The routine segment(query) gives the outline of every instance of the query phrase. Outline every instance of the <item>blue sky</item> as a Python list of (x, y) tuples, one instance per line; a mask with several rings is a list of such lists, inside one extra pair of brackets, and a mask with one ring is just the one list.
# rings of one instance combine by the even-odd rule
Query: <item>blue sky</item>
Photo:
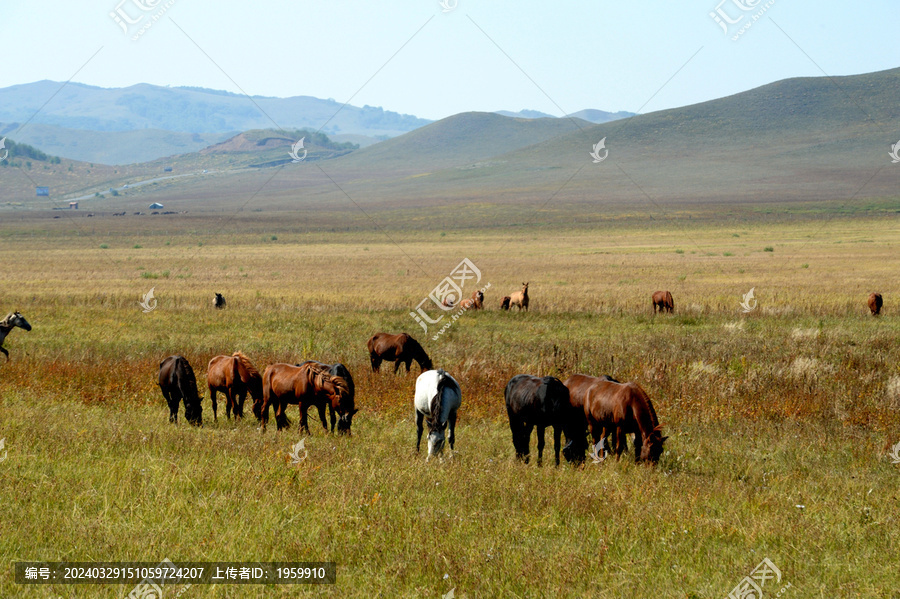
[[(445, 13), (437, 0), (348, 1), (344, 0), (257, 0), (253, 2), (180, 0), (23, 1), (0, 2), (0, 48), (4, 48), (0, 87), (48, 79), (117, 88), (143, 82), (171, 86), (188, 85), (270, 96), (310, 95), (438, 119), (458, 112), (533, 109), (557, 115), (586, 108), (648, 112), (718, 98), (788, 77), (856, 74), (900, 67), (897, 43), (900, 9), (894, 0), (871, 0), (863, 4), (833, 1), (745, 0), (692, 0), (676, 3), (597, 0), (513, 1), (444, 0), (453, 9)], [(717, 8), (731, 20), (744, 17), (726, 34), (709, 14)], [(117, 10), (137, 23), (124, 32), (109, 14)], [(164, 14), (135, 41), (131, 38), (169, 2)], [(735, 41), (731, 38), (768, 3), (763, 15)]]

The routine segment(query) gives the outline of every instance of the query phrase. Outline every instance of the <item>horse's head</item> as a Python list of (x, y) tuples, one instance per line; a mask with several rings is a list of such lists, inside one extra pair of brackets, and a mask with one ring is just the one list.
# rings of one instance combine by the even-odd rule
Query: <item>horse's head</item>
[(31, 326), (18, 310), (16, 310), (5, 319), (6, 325), (12, 327), (18, 327), (23, 329), (27, 331), (31, 331), (32, 327)]
[(654, 464), (658, 462), (663, 452), (663, 447), (664, 443), (668, 437), (661, 435), (661, 428), (658, 424), (645, 439), (641, 449), (640, 461), (648, 461)]
[(345, 378), (329, 375), (322, 374), (321, 378), (322, 384), (322, 388), (325, 392), (331, 405), (337, 413), (339, 417), (337, 429), (339, 434), (351, 435), (352, 417), (358, 411), (354, 406), (354, 397)]
[(198, 395), (196, 400), (189, 403), (185, 401), (185, 419), (191, 424), (197, 426), (202, 426), (202, 400), (203, 398)]
[(347, 434), (345, 435), (351, 436), (352, 419), (354, 414), (358, 412), (358, 409), (353, 409), (344, 413), (339, 413), (339, 418), (337, 424), (337, 430), (340, 435)]
[(445, 433), (447, 426), (447, 422), (439, 423), (437, 417), (433, 422), (428, 422), (429, 433), (427, 438), (428, 444), (428, 457), (442, 452), (445, 441)]

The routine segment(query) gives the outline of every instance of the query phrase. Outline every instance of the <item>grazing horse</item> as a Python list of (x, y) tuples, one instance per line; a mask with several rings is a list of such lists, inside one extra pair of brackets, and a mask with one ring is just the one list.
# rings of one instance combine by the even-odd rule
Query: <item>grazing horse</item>
[(416, 416), (417, 436), (416, 450), (419, 451), (423, 427), (423, 420), (427, 423), (429, 432), (427, 440), (428, 446), (428, 460), (433, 455), (441, 453), (445, 440), (445, 430), (449, 426), (449, 442), (451, 453), (454, 448), (457, 412), (461, 404), (461, 390), (457, 381), (442, 369), (425, 371), (417, 378), (415, 392), (414, 404)]
[(656, 291), (652, 296), (652, 301), (654, 314), (664, 311), (668, 313), (672, 313), (674, 309), (674, 304), (672, 296), (670, 292), (668, 290), (664, 291)]
[[(329, 373), (333, 376), (342, 378), (347, 384), (350, 397), (350, 405), (354, 405), (355, 399), (355, 385), (351, 374), (347, 368), (341, 363), (332, 364), (330, 365), (315, 361), (309, 360), (297, 365), (298, 366), (308, 363), (316, 364), (327, 368)], [(331, 428), (331, 433), (334, 434), (336, 424), (338, 434), (350, 434), (350, 429), (352, 421), (352, 416), (357, 410), (346, 414), (337, 419), (334, 404), (328, 403)]]
[(416, 340), (406, 333), (397, 334), (379, 333), (369, 339), (367, 344), (373, 372), (379, 371), (382, 361), (395, 362), (394, 374), (398, 372), (401, 363), (405, 363), (407, 373), (409, 373), (412, 361), (415, 360), (419, 365), (422, 371), (433, 369), (433, 364), (423, 348)]
[(663, 450), (663, 445), (667, 437), (661, 436), (661, 428), (651, 401), (641, 387), (634, 382), (620, 383), (610, 380), (599, 380), (589, 387), (584, 398), (584, 410), (590, 432), (595, 445), (601, 442), (607, 433), (611, 433), (613, 446), (618, 459), (627, 448), (626, 435), (634, 433), (635, 462), (643, 461), (658, 462)]
[(584, 404), (588, 389), (595, 383), (599, 381), (606, 381), (619, 382), (607, 375), (596, 377), (580, 374), (573, 374), (562, 383), (569, 389), (569, 402), (570, 410), (567, 415), (569, 430), (574, 434), (575, 438), (569, 438), (567, 432), (567, 444), (563, 450), (564, 454), (568, 450), (571, 454), (571, 461), (584, 462), (587, 446), (588, 424), (584, 408)]
[(510, 298), (509, 306), (510, 310), (513, 306), (518, 306), (520, 311), (523, 310), (527, 311), (529, 302), (528, 287), (529, 283), (525, 281), (521, 290), (512, 294)]
[[(883, 305), (883, 301), (881, 293), (871, 293), (868, 299), (868, 306), (873, 316), (876, 316), (880, 314)], [(2, 342), (2, 338), (0, 338), (0, 342)]]
[(505, 296), (501, 299), (501, 303), (500, 306), (501, 310), (509, 310), (510, 306), (511, 296)]
[(263, 400), (261, 408), (261, 428), (264, 432), (268, 421), (269, 405), (274, 406), (277, 429), (287, 428), (290, 424), (286, 414), (287, 405), (298, 405), (301, 413), (301, 430), (310, 434), (307, 419), (307, 412), (311, 406), (316, 406), (323, 426), (327, 433), (324, 404), (327, 400), (346, 423), (346, 432), (349, 436), (352, 415), (356, 413), (347, 383), (343, 378), (332, 376), (324, 366), (313, 362), (308, 362), (300, 366), (281, 363), (268, 366), (263, 374)]
[(248, 391), (254, 400), (254, 412), (257, 405), (262, 403), (262, 376), (249, 359), (242, 352), (238, 351), (229, 356), (220, 355), (211, 359), (208, 365), (207, 378), (214, 414), (214, 419), (217, 420), (217, 392), (223, 392), (226, 398), (226, 413), (229, 420), (233, 411), (236, 418), (243, 418), (243, 407)]
[(476, 290), (472, 295), (471, 299), (465, 299), (460, 302), (460, 308), (470, 309), (472, 308), (476, 309), (483, 309), (483, 305), (484, 295), (481, 290)]
[(17, 310), (9, 314), (0, 322), (0, 350), (6, 357), (6, 361), (9, 362), (9, 354), (7, 350), (2, 347), (3, 341), (13, 328), (18, 327), (30, 332), (32, 328), (31, 326), (18, 310)]
[(160, 363), (158, 382), (162, 393), (168, 404), (170, 411), (169, 421), (177, 424), (179, 402), (183, 401), (185, 409), (185, 418), (191, 425), (202, 426), (202, 399), (199, 395), (196, 380), (193, 369), (185, 358), (179, 355), (174, 355), (167, 358)]
[(450, 297), (444, 297), (441, 302), (443, 306), (450, 308), (454, 307), (455, 303), (454, 299)]
[(214, 307), (217, 309), (224, 309), (226, 306), (226, 301), (223, 295), (219, 293), (215, 293), (215, 297), (213, 303)]
[[(542, 456), (545, 443), (544, 438), (545, 427), (552, 426), (554, 431), (554, 442), (555, 462), (559, 466), (560, 443), (561, 435), (565, 430), (567, 439), (574, 439), (577, 435), (573, 428), (567, 428), (566, 416), (569, 409), (569, 391), (558, 378), (548, 376), (542, 378), (525, 374), (513, 376), (506, 386), (504, 394), (516, 457), (528, 463), (530, 450), (530, 439), (532, 430), (537, 426), (538, 450), (538, 466), (542, 464)], [(570, 452), (563, 452), (568, 461), (576, 461)]]

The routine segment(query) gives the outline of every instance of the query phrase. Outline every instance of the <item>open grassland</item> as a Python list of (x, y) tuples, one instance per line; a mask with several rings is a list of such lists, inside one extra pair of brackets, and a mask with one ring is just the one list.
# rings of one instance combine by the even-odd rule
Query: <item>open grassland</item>
[[(253, 219), (250, 233), (211, 217), (137, 231), (114, 220), (15, 222), (0, 227), (0, 308), (21, 310), (35, 328), (15, 331), (5, 340), (13, 361), (0, 364), (0, 437), (6, 440), (7, 459), (0, 463), (0, 562), (47, 560), (223, 561), (332, 560), (339, 564), (336, 587), (193, 586), (181, 597), (441, 596), (454, 587), (456, 596), (723, 597), (766, 556), (782, 570), (787, 597), (899, 597), (900, 470), (886, 454), (900, 439), (900, 332), (896, 218), (828, 217), (599, 223), (594, 227), (396, 231), (393, 244), (378, 232), (329, 233), (296, 220)], [(214, 422), (206, 391), (203, 429), (171, 424), (154, 378), (161, 358), (179, 352), (189, 359), (202, 382), (209, 358), (241, 348), (259, 365), (312, 358), (346, 363), (356, 378), (358, 413), (351, 439), (331, 437), (313, 425), (306, 460), (293, 466), (287, 455), (299, 431), (258, 433), (254, 420)], [(510, 376), (523, 372), (561, 377), (580, 371), (637, 381), (649, 392), (669, 439), (658, 468), (640, 467), (627, 460), (575, 468), (515, 462), (501, 392)], [(411, 332), (464, 389), (455, 457), (438, 464), (416, 455), (412, 400), (415, 375), (370, 374), (364, 341), (380, 330)], [(467, 313), (435, 341), (408, 314), (465, 256), (481, 269), (488, 311)], [(0, 597), (117, 597), (130, 588), (85, 586), (19, 587), (9, 566), (0, 571)], [(533, 308), (526, 314), (500, 312), (497, 303), (529, 280)], [(649, 295), (664, 287), (674, 294), (676, 315), (651, 317)], [(864, 298), (877, 289), (885, 298), (885, 316), (868, 317)], [(760, 304), (746, 316), (738, 304), (752, 286)], [(152, 286), (159, 304), (145, 315), (137, 303)], [(213, 292), (227, 296), (227, 310), (212, 310)]]

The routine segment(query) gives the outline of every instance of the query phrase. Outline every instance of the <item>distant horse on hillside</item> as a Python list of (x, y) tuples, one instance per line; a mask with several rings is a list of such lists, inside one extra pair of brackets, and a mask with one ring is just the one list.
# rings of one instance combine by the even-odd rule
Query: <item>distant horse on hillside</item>
[(261, 404), (262, 398), (262, 376), (249, 359), (242, 352), (238, 351), (229, 356), (220, 355), (211, 359), (208, 365), (207, 378), (214, 414), (214, 419), (217, 420), (217, 392), (225, 393), (226, 400), (226, 415), (230, 419), (233, 411), (236, 418), (243, 418), (243, 407), (248, 391), (253, 399), (256, 412), (256, 404)]
[(476, 290), (472, 295), (471, 299), (465, 299), (460, 302), (460, 307), (467, 309), (482, 309), (483, 307), (484, 293), (480, 290)]
[(662, 436), (661, 428), (651, 401), (641, 387), (634, 382), (620, 383), (609, 380), (599, 380), (589, 387), (584, 397), (584, 409), (590, 432), (596, 447), (602, 441), (607, 433), (611, 433), (612, 445), (618, 459), (627, 448), (626, 438), (628, 434), (634, 433), (635, 461), (658, 462), (663, 450), (663, 445), (667, 437)]
[(12, 329), (18, 327), (28, 331), (32, 330), (31, 326), (18, 310), (16, 310), (5, 317), (0, 323), (0, 351), (5, 355), (7, 363), (9, 360), (9, 354), (7, 350), (2, 347), (3, 342)]
[[(298, 366), (308, 363), (318, 364), (328, 369), (330, 375), (341, 378), (347, 383), (350, 397), (349, 401), (350, 405), (354, 405), (355, 399), (355, 385), (351, 373), (342, 363), (330, 364), (309, 360), (297, 365)], [(338, 434), (349, 434), (352, 421), (352, 415), (359, 410), (354, 410), (337, 419), (336, 414), (336, 409), (330, 401), (328, 404), (331, 428), (331, 433), (334, 434), (336, 425)]]
[[(542, 456), (545, 443), (544, 438), (545, 427), (553, 427), (554, 439), (555, 464), (559, 465), (560, 444), (561, 436), (565, 429), (567, 439), (575, 439), (577, 435), (575, 428), (567, 428), (567, 414), (569, 410), (569, 391), (558, 378), (546, 376), (542, 378), (525, 374), (513, 376), (507, 384), (504, 394), (516, 457), (528, 463), (530, 450), (530, 438), (532, 430), (537, 426), (538, 452), (538, 465), (542, 465)], [(576, 462), (576, 456), (568, 450), (564, 452), (567, 461)]]
[(264, 432), (268, 423), (269, 405), (273, 406), (278, 430), (289, 427), (290, 422), (286, 414), (287, 405), (298, 405), (301, 413), (300, 430), (310, 434), (307, 418), (308, 409), (312, 406), (317, 406), (323, 427), (328, 432), (325, 416), (324, 402), (328, 401), (346, 423), (346, 432), (349, 436), (352, 415), (356, 413), (347, 383), (344, 379), (331, 375), (326, 368), (317, 363), (308, 362), (300, 366), (281, 363), (268, 366), (263, 374), (263, 402), (261, 408), (261, 427)]
[(664, 291), (656, 291), (652, 296), (652, 300), (654, 315), (657, 311), (661, 312), (672, 313), (674, 309), (674, 304), (672, 296), (670, 292), (668, 290)]
[(501, 303), (500, 306), (501, 310), (509, 310), (510, 306), (511, 296), (505, 296), (501, 299)]
[(518, 306), (520, 311), (524, 310), (527, 311), (529, 303), (528, 287), (529, 283), (525, 281), (521, 290), (512, 294), (510, 298), (509, 306), (510, 310), (513, 306)]
[(449, 427), (449, 444), (452, 453), (455, 443), (455, 429), (457, 418), (457, 412), (461, 404), (461, 390), (457, 381), (442, 369), (425, 371), (417, 378), (414, 401), (414, 406), (416, 415), (417, 437), (416, 451), (419, 451), (423, 427), (423, 420), (427, 423), (429, 432), (427, 440), (428, 446), (428, 460), (433, 455), (441, 453), (445, 440), (445, 430)]
[(569, 429), (573, 433), (574, 438), (567, 437), (568, 442), (566, 446), (576, 461), (584, 461), (587, 448), (588, 423), (584, 408), (585, 399), (590, 386), (599, 381), (606, 381), (619, 382), (607, 375), (596, 377), (580, 374), (573, 374), (562, 383), (569, 389), (569, 400), (570, 410), (567, 414)]
[[(880, 314), (883, 304), (883, 299), (881, 293), (872, 293), (868, 298), (868, 306), (873, 316), (876, 316)], [(2, 342), (2, 338), (0, 338), (0, 342)]]
[(223, 295), (219, 293), (215, 293), (215, 297), (213, 303), (214, 307), (217, 309), (224, 309), (226, 306), (226, 301)]
[(433, 364), (425, 351), (419, 343), (409, 335), (405, 333), (398, 334), (378, 333), (369, 339), (367, 344), (373, 372), (379, 371), (382, 361), (395, 362), (394, 374), (398, 371), (401, 363), (405, 363), (408, 374), (413, 360), (417, 362), (423, 372), (433, 369)]
[(162, 361), (159, 368), (158, 383), (162, 393), (168, 404), (170, 411), (169, 422), (177, 423), (179, 402), (183, 400), (185, 411), (185, 418), (191, 425), (202, 426), (202, 399), (199, 395), (196, 380), (193, 369), (185, 358), (179, 355), (173, 355)]

